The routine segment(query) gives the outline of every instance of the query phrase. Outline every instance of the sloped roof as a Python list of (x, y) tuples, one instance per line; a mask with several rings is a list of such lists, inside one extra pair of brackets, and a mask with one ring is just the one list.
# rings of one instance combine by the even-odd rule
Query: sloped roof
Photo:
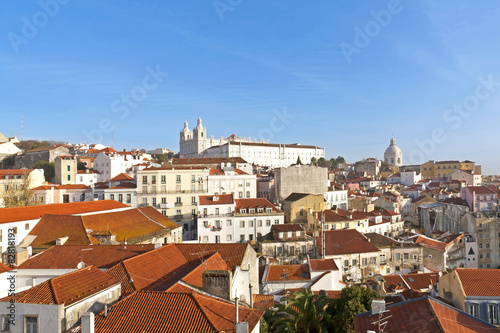
[(131, 177), (125, 173), (121, 173), (116, 176), (108, 180), (111, 181), (134, 181), (134, 178)]
[[(326, 255), (337, 255), (358, 253), (379, 252), (378, 248), (367, 240), (368, 239), (356, 230), (352, 229), (347, 229), (345, 230), (335, 230), (325, 231), (325, 241), (326, 245), (325, 252)], [(322, 253), (321, 237), (316, 237), (317, 249), (318, 253)]]
[(301, 265), (272, 265), (268, 266), (268, 272), (266, 277), (266, 281), (269, 282), (292, 281), (306, 281), (311, 279), (308, 264), (303, 264)]
[(140, 254), (153, 250), (154, 244), (142, 244), (140, 245), (91, 245), (87, 246), (73, 245), (54, 246), (32, 257), (19, 266), (19, 269), (75, 269), (80, 262), (84, 262), (88, 266), (94, 266), (101, 269), (108, 269), (122, 261)]
[(271, 231), (283, 232), (294, 231), (304, 231), (304, 228), (299, 224), (292, 224), (286, 223), (288, 224), (273, 224), (271, 227)]
[(6, 176), (21, 176), (28, 175), (35, 169), (7, 169), (3, 170), (0, 170), (0, 179), (5, 179)]
[[(139, 332), (220, 332), (224, 331), (230, 332), (235, 330), (234, 322), (235, 316), (234, 303), (195, 292), (189, 293), (158, 292), (152, 291), (142, 291), (136, 293), (112, 306), (106, 318), (103, 313), (95, 317), (95, 331), (99, 333), (116, 332), (126, 333)], [(255, 309), (239, 307), (239, 320), (248, 322), (250, 332), (257, 326), (264, 312)]]
[[(14, 299), (16, 303), (51, 304), (63, 304), (67, 306), (93, 295), (101, 291), (119, 283), (119, 281), (95, 267), (89, 266), (76, 271), (72, 272), (53, 278), (27, 290), (15, 294)], [(11, 296), (0, 299), (0, 302), (10, 302)]]
[(0, 143), (10, 142), (9, 141), (9, 139), (0, 132)]
[(236, 213), (238, 213), (240, 209), (247, 208), (245, 209), (253, 208), (257, 209), (258, 208), (272, 208), (272, 211), (276, 213), (277, 212), (283, 212), (275, 206), (271, 202), (264, 198), (249, 198), (247, 199), (235, 199), (235, 203), (236, 203), (235, 209)]
[(312, 259), (308, 262), (310, 262), (310, 266), (312, 271), (325, 271), (338, 270), (338, 268), (333, 259)]
[(200, 195), (199, 198), (199, 205), (215, 205), (232, 204), (234, 203), (233, 196), (232, 194), (222, 194), (220, 195)]
[(202, 261), (216, 252), (219, 252), (228, 266), (232, 271), (236, 266), (241, 266), (247, 248), (251, 248), (251, 246), (246, 243), (205, 243), (201, 244), (197, 243), (183, 243), (179, 244), (174, 244), (188, 261)]
[(228, 163), (247, 163), (245, 160), (240, 157), (217, 158), (207, 157), (202, 157), (200, 158), (174, 158), (171, 160), (171, 164), (174, 165), (194, 165), (198, 164), (205, 165), (213, 164)]
[(291, 193), (288, 197), (283, 200), (286, 201), (290, 201), (292, 202), (297, 201), (301, 199), (310, 195), (312, 194), (302, 193)]
[(9, 208), (0, 208), (0, 223), (31, 220), (38, 219), (47, 214), (57, 214), (61, 215), (65, 214), (69, 215), (80, 214), (110, 210), (130, 207), (126, 205), (112, 200), (102, 200), (100, 201), (92, 201), (56, 204), (43, 205)]
[(170, 244), (154, 250), (123, 261), (106, 272), (121, 281), (122, 285), (122, 294), (126, 295), (132, 292), (142, 290), (150, 290), (165, 291), (181, 280), (188, 284), (201, 288), (202, 286), (202, 275), (204, 271), (208, 269), (221, 270), (227, 270), (228, 266), (222, 258), (219, 253), (214, 253), (204, 260), (196, 260), (188, 261), (177, 247), (176, 244)]
[(491, 296), (500, 297), (500, 269), (475, 269), (457, 268), (455, 271), (459, 277), (466, 296)]
[(37, 236), (30, 245), (34, 247), (47, 247), (55, 244), (57, 238), (69, 236), (65, 245), (81, 245), (98, 244), (100, 243), (91, 236), (105, 233), (116, 235), (116, 241), (121, 242), (135, 238), (150, 235), (170, 229), (179, 227), (179, 226), (159, 213), (157, 214), (151, 211), (152, 208), (130, 209), (121, 211), (78, 216), (68, 215), (55, 215), (45, 214), (29, 234)]
[[(389, 311), (383, 315), (388, 324), (384, 327), (386, 332), (413, 332), (432, 333), (436, 332), (451, 333), (461, 332), (465, 333), (474, 332), (498, 332), (496, 327), (469, 315), (459, 310), (436, 299), (427, 296), (390, 305), (385, 308)], [(378, 321), (379, 315), (372, 316), (370, 312), (365, 312), (354, 317), (355, 333), (365, 333), (370, 330), (374, 331), (378, 330)]]

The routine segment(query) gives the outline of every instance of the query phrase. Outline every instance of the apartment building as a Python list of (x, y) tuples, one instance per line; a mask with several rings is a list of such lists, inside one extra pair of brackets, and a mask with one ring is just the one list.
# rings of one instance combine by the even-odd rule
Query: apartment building
[(207, 178), (210, 170), (202, 166), (197, 167), (193, 166), (187, 167), (167, 166), (165, 167), (151, 167), (138, 171), (137, 176), (137, 202), (138, 206), (152, 206), (174, 221), (183, 225), (183, 239), (188, 240), (193, 239), (196, 235), (196, 222), (198, 199), (198, 195), (202, 195), (207, 194), (208, 190), (207, 184)]

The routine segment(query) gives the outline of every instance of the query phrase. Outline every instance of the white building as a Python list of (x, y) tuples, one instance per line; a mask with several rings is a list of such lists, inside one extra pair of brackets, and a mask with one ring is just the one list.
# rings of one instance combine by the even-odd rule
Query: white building
[(328, 191), (324, 193), (325, 203), (325, 209), (333, 209), (338, 208), (346, 210), (348, 209), (348, 191), (344, 187), (337, 184), (332, 184), (328, 189)]
[(207, 137), (207, 130), (202, 124), (201, 118), (199, 118), (197, 126), (191, 131), (186, 120), (183, 131), (180, 132), (180, 157), (240, 157), (250, 163), (263, 166), (276, 167), (285, 167), (296, 163), (299, 157), (302, 163), (308, 163), (312, 157), (318, 159), (325, 156), (325, 149), (314, 146), (309, 146), (298, 144), (272, 144), (265, 141), (260, 141), (237, 137), (234, 134), (227, 138), (216, 139)]
[(225, 195), (211, 195), (199, 196), (198, 214), (198, 241), (204, 243), (227, 243), (253, 241), (258, 237), (269, 233), (273, 224), (284, 224), (284, 213), (267, 200), (263, 198), (239, 199), (235, 200), (232, 194)]
[(417, 173), (417, 172), (413, 170), (409, 170), (407, 171), (401, 171), (400, 176), (401, 174), (401, 184), (405, 186), (409, 186), (417, 184), (421, 179), (421, 173)]
[(97, 156), (94, 161), (94, 169), (100, 173), (99, 182), (106, 181), (122, 173), (125, 173), (135, 165), (138, 165), (147, 162), (147, 160), (143, 155), (139, 153), (125, 152), (118, 152), (100, 152)]
[(467, 183), (467, 186), (481, 186), (482, 184), (482, 175), (469, 170), (463, 170), (459, 169), (454, 171), (451, 176), (452, 181), (453, 180), (458, 180), (463, 181)]
[(226, 167), (222, 169), (211, 169), (208, 178), (208, 193), (217, 195), (218, 194), (233, 194), (235, 198), (241, 199), (246, 198), (257, 198), (257, 180), (256, 175), (246, 173), (241, 170), (230, 167)]

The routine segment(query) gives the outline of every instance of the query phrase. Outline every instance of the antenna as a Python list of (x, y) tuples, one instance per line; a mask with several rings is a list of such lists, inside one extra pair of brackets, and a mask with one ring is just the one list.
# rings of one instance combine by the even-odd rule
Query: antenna
[(21, 141), (24, 141), (23, 136), (24, 138), (24, 127), (23, 112), (21, 115)]
[(111, 148), (113, 148), (113, 138), (114, 132), (111, 132)]

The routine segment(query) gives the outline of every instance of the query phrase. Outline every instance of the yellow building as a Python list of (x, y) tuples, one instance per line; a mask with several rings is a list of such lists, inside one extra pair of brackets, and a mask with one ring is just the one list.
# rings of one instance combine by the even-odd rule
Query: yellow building
[(474, 171), (475, 163), (467, 160), (462, 162), (458, 161), (429, 161), (421, 165), (422, 179), (432, 179), (443, 178), (450, 179), (453, 172), (460, 169)]
[(307, 215), (308, 211), (324, 211), (324, 198), (322, 194), (318, 195), (303, 193), (291, 193), (287, 198), (283, 200), (283, 210), (285, 213), (285, 223), (301, 223), (304, 225), (306, 225), (308, 221)]
[(68, 155), (64, 156), (57, 156), (54, 162), (55, 168), (55, 183), (62, 185), (71, 185), (76, 184), (77, 170), (77, 160), (75, 156)]
[(3, 197), (6, 191), (12, 190), (20, 190), (26, 181), (26, 177), (28, 177), (28, 187), (31, 189), (40, 186), (45, 182), (43, 170), (39, 169), (7, 169), (5, 170), (0, 170), (0, 207), (3, 207)]

